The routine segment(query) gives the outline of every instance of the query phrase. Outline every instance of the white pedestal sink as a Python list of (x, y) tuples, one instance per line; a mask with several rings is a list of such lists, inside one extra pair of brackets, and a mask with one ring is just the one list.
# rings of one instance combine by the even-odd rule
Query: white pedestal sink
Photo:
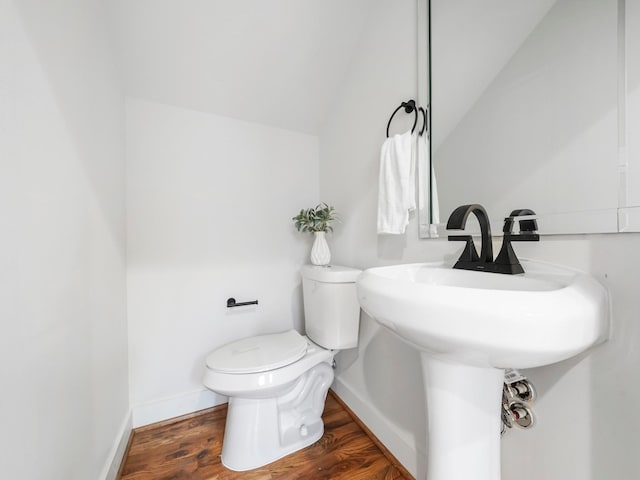
[(426, 392), (428, 427), (427, 480), (500, 480), (500, 464), (501, 395), (505, 368), (530, 368), (551, 364), (574, 356), (606, 338), (608, 332), (609, 310), (606, 290), (589, 275), (574, 270), (540, 262), (521, 261), (526, 273), (517, 276), (455, 269), (442, 263), (409, 264), (367, 269), (357, 280), (358, 296), (362, 309), (378, 322), (421, 352)]

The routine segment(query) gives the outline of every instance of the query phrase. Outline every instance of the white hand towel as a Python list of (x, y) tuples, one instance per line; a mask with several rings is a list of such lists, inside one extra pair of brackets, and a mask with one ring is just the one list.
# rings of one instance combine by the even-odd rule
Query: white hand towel
[(412, 133), (409, 131), (386, 139), (382, 146), (380, 162), (379, 183), (378, 213), (377, 230), (379, 234), (403, 234), (409, 222), (409, 211), (415, 209), (415, 162)]

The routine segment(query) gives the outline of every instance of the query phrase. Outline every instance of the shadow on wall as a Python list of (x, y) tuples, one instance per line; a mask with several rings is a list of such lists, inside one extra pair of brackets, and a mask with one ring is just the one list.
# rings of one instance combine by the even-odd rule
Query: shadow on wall
[[(84, 171), (89, 187), (99, 209), (105, 230), (110, 236), (112, 246), (122, 260), (125, 256), (123, 237), (124, 192), (123, 188), (125, 151), (124, 146), (124, 96), (117, 70), (108, 29), (104, 20), (107, 16), (102, 4), (88, 5), (68, 10), (67, 26), (62, 26), (51, 19), (60, 17), (60, 5), (56, 2), (17, 2), (16, 6), (21, 18), (23, 27), (46, 81), (69, 143), (75, 150), (75, 159)], [(40, 120), (41, 114), (30, 118), (32, 129)], [(121, 199), (121, 208), (113, 208), (113, 198)], [(93, 49), (96, 45), (103, 48), (97, 52)], [(61, 33), (64, 28), (65, 38), (61, 41)], [(78, 27), (86, 24), (86, 30)], [(87, 38), (92, 38), (94, 42), (87, 42)]]
[(301, 280), (293, 289), (291, 295), (291, 317), (293, 320), (293, 328), (299, 332), (306, 335), (304, 320), (303, 297), (302, 285)]
[[(637, 287), (640, 282), (640, 252), (637, 247), (640, 235), (635, 233), (593, 236), (589, 268), (609, 290), (612, 313), (611, 338), (605, 343), (595, 348), (590, 357), (588, 391), (591, 406), (589, 421), (592, 432), (590, 447), (590, 469), (593, 480), (616, 477), (623, 478), (636, 478), (640, 469), (637, 434), (640, 428), (640, 413), (636, 407), (640, 399), (640, 388), (638, 366), (640, 362), (640, 323), (637, 318), (640, 307)], [(640, 10), (635, 24), (640, 28)], [(628, 6), (638, 2), (627, 2)]]
[(420, 357), (418, 351), (384, 329), (378, 328), (366, 346), (363, 353), (363, 365), (365, 382), (372, 402), (379, 411), (384, 412), (389, 421), (413, 437), (415, 442), (418, 468), (422, 468), (420, 459), (426, 454), (426, 416), (424, 387)]
[(402, 261), (407, 245), (407, 234), (402, 235), (378, 235), (377, 240), (378, 259), (383, 260)]

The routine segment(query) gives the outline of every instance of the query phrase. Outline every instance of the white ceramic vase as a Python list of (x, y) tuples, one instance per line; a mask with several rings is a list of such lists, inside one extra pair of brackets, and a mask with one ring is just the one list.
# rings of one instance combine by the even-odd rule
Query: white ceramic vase
[(331, 255), (328, 244), (325, 237), (325, 232), (314, 232), (314, 240), (311, 251), (310, 258), (312, 264), (315, 265), (324, 266), (329, 264), (331, 257)]

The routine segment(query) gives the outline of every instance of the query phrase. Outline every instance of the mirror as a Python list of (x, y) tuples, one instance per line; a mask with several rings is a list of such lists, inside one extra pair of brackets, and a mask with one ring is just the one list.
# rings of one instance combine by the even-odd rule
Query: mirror
[[(625, 0), (485, 0), (430, 0), (429, 12), (430, 36), (429, 61), (430, 134), (431, 158), (436, 178), (441, 222), (445, 223), (455, 207), (469, 203), (480, 203), (487, 208), (495, 232), (500, 232), (504, 217), (517, 208), (530, 208), (538, 214), (540, 233), (597, 233), (640, 230), (640, 182), (637, 147), (627, 143), (626, 129), (638, 125), (640, 65), (639, 26), (630, 34), (631, 22), (640, 23), (638, 6), (625, 6)], [(421, 190), (429, 183), (428, 167), (423, 165), (420, 174)], [(431, 236), (425, 219), (420, 228), (422, 238)], [(421, 212), (422, 218), (430, 218), (434, 216)]]

